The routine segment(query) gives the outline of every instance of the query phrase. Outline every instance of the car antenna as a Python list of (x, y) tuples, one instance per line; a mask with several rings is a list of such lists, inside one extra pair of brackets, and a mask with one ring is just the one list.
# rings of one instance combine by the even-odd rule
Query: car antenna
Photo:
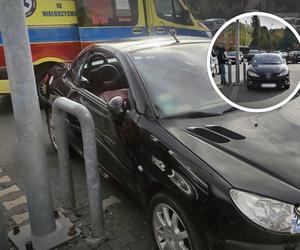
[(180, 43), (180, 42), (176, 36), (176, 29), (175, 28), (171, 28), (169, 31), (170, 35), (175, 39), (176, 43)]

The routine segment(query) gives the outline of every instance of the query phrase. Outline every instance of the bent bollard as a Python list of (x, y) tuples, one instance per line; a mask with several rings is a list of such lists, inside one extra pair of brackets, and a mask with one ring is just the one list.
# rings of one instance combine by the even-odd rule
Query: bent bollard
[(95, 130), (95, 125), (92, 117), (88, 109), (84, 106), (80, 104), (63, 97), (57, 97), (53, 103), (52, 108), (54, 119), (55, 135), (56, 137), (59, 163), (62, 188), (64, 195), (64, 202), (69, 210), (75, 207), (74, 188), (72, 178), (72, 171), (69, 162), (68, 142), (66, 134), (66, 123), (65, 114), (68, 113), (76, 117), (79, 121), (81, 126), (85, 164), (85, 168), (87, 181), (88, 197), (90, 214), (93, 233), (91, 238), (88, 243), (95, 246), (101, 244), (105, 237), (101, 196), (100, 183), (100, 176), (98, 166), (97, 150)]

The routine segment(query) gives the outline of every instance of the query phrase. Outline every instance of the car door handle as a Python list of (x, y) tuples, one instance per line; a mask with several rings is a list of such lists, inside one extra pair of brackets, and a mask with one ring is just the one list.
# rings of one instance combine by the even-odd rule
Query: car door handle
[(132, 33), (135, 35), (138, 35), (143, 33), (144, 32), (144, 28), (142, 27), (136, 27), (132, 29)]

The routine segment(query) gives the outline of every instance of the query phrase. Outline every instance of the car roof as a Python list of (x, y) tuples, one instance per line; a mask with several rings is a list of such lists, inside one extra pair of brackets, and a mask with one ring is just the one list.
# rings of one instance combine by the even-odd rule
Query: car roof
[(254, 57), (261, 57), (268, 56), (269, 57), (274, 56), (281, 57), (281, 55), (276, 53), (260, 53), (262, 54), (258, 54)]
[(171, 46), (187, 44), (196, 43), (209, 43), (211, 39), (207, 38), (196, 37), (184, 36), (177, 36), (177, 38), (181, 43), (177, 43), (175, 39), (171, 36), (158, 36), (156, 37), (144, 37), (136, 39), (127, 39), (116, 41), (97, 43), (88, 46), (83, 50), (88, 50), (100, 48), (105, 48), (112, 52), (120, 51), (128, 53), (134, 51), (148, 49), (165, 46)]

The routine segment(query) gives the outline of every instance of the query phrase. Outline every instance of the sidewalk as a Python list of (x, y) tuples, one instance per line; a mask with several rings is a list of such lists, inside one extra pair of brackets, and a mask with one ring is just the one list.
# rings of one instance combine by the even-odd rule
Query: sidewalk
[[(221, 76), (219, 75), (217, 75), (213, 78), (218, 88), (220, 89), (224, 87), (224, 85), (221, 85)], [(232, 81), (231, 85), (235, 85), (236, 79), (236, 70), (235, 65), (233, 65), (231, 66), (232, 76)], [(243, 66), (241, 63), (240, 68), (240, 81), (243, 85), (244, 78), (243, 73)], [(229, 73), (228, 69), (228, 65), (225, 66), (226, 74), (226, 78), (228, 82), (229, 80), (229, 78), (228, 73)]]
[[(138, 202), (125, 193), (120, 185), (112, 181), (108, 181), (102, 178), (101, 183), (103, 198), (103, 205), (105, 221), (105, 225), (108, 235), (108, 239), (99, 249), (103, 250), (110, 249), (116, 250), (119, 249), (146, 250), (155, 249), (154, 245), (146, 219), (146, 213), (139, 207)], [(10, 98), (6, 96), (0, 96), (0, 139), (1, 143), (0, 148), (0, 201), (5, 207), (5, 214), (10, 231), (16, 226), (21, 226), (28, 223), (27, 204), (24, 187), (20, 170), (16, 166), (17, 161), (14, 151), (16, 144), (16, 136), (11, 106)], [(74, 156), (71, 162), (73, 170), (74, 182), (78, 212), (81, 216), (77, 224), (82, 231), (82, 236), (56, 249), (91, 249), (84, 243), (84, 238), (87, 237), (91, 230), (89, 217), (84, 165), (83, 160), (78, 156)], [(53, 149), (48, 138), (48, 133), (45, 126), (44, 135), (47, 148), (49, 177), (54, 204), (55, 209), (59, 210), (62, 206), (62, 200), (58, 175), (58, 166), (56, 153)]]

